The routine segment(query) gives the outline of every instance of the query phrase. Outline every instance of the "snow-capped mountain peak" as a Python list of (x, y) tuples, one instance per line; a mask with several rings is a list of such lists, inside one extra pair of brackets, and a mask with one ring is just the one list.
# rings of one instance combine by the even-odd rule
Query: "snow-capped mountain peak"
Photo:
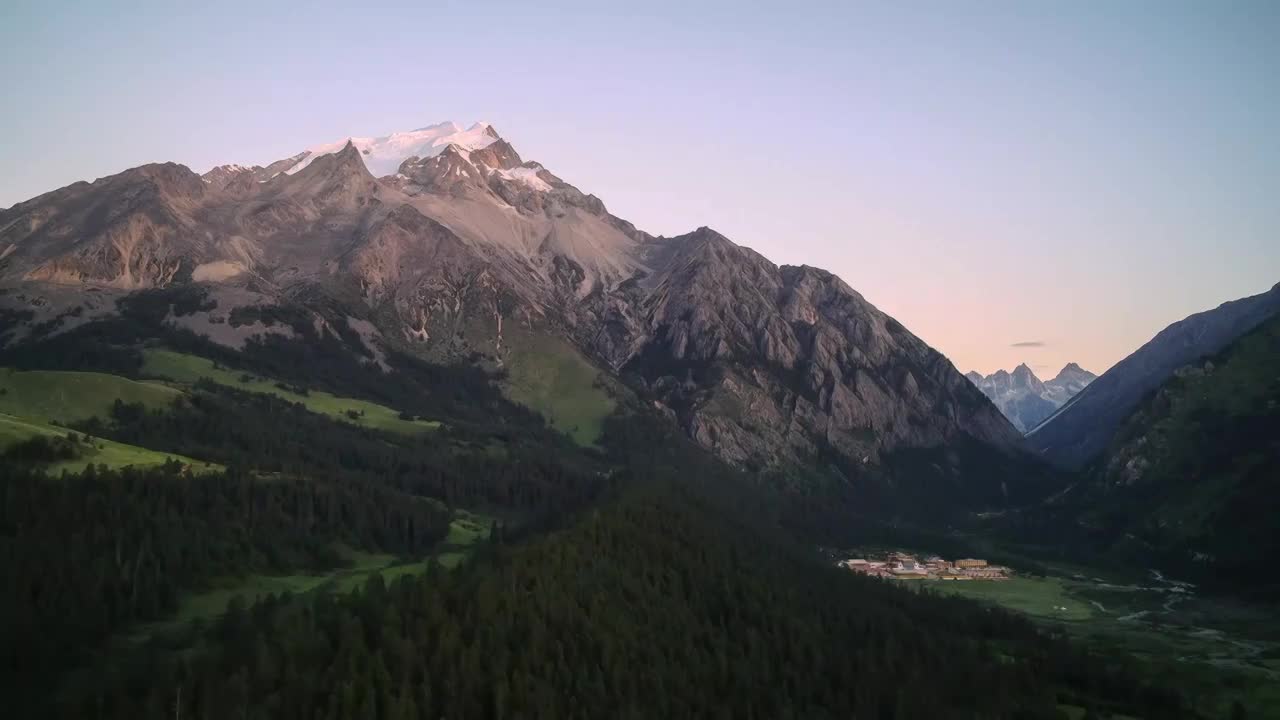
[(284, 172), (291, 175), (306, 167), (318, 157), (338, 152), (350, 142), (359, 151), (366, 166), (376, 178), (396, 173), (402, 163), (410, 157), (429, 158), (441, 154), (451, 145), (466, 151), (475, 151), (487, 147), (500, 139), (489, 123), (478, 122), (465, 129), (456, 123), (450, 121), (410, 131), (396, 132), (380, 137), (352, 137), (308, 148), (304, 158)]
[(1024, 432), (1029, 431), (1097, 377), (1073, 363), (1069, 363), (1052, 381), (1041, 382), (1028, 365), (1022, 362), (1011, 373), (1002, 369), (985, 377), (973, 371), (965, 376), (987, 395), (1014, 425)]
[(1098, 377), (1097, 375), (1082, 368), (1077, 364), (1073, 362), (1067, 364), (1053, 379), (1045, 383), (1045, 387), (1053, 400), (1061, 405), (1083, 389)]
[(1016, 384), (1023, 386), (1029, 386), (1033, 387), (1040, 384), (1040, 380), (1026, 363), (1021, 363), (1012, 371), (1011, 376)]

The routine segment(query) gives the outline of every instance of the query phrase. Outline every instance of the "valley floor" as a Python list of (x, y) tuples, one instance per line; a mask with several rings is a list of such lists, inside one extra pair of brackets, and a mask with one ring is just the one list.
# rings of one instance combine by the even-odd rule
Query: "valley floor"
[(1016, 610), (1075, 637), (1114, 651), (1138, 656), (1163, 673), (1171, 673), (1210, 717), (1229, 717), (1231, 703), (1239, 701), (1253, 718), (1280, 718), (1280, 617), (1274, 610), (1198, 594), (1194, 587), (1164, 577), (1158, 570), (1127, 576), (1070, 566), (1051, 566), (1049, 576), (1018, 576), (999, 583), (930, 583), (921, 587), (935, 592), (955, 594)]

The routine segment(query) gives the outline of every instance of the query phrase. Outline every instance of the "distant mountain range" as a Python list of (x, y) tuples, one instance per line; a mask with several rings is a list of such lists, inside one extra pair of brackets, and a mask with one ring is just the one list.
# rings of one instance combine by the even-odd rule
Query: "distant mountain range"
[(1172, 377), (1178, 369), (1218, 352), (1280, 311), (1280, 283), (1266, 293), (1222, 304), (1217, 308), (1192, 315), (1169, 326), (1133, 353), (1115, 365), (1046, 420), (1028, 432), (1027, 441), (1033, 449), (1051, 462), (1070, 469), (1078, 469), (1097, 458), (1109, 445), (1116, 431), (1142, 400)]
[(1016, 428), (1024, 433), (1033, 428), (1091, 383), (1097, 376), (1074, 363), (1069, 363), (1050, 381), (1042, 382), (1025, 363), (1019, 365), (1011, 372), (1000, 370), (986, 377), (972, 371), (965, 375), (976, 386), (994, 403)]

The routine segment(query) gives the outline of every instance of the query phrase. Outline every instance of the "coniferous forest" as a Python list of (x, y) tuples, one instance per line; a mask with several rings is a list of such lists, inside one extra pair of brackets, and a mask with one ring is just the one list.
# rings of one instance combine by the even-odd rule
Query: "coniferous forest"
[[(238, 354), (162, 322), (146, 303), (135, 301), (120, 316), (9, 349), (0, 360), (10, 367), (90, 370), (137, 378), (141, 348), (157, 344), (210, 358), (237, 372), (269, 373), (296, 387), (323, 388), (386, 404), (408, 416), (444, 419), (439, 431), (413, 435), (383, 432), (311, 412), (299, 403), (200, 381), (164, 408), (119, 401), (98, 416), (72, 423), (61, 437), (13, 445), (0, 464), (0, 658), (6, 703), (15, 717), (121, 718), (838, 718), (1061, 718), (1063, 705), (1141, 717), (1196, 717), (1188, 700), (1133, 660), (1068, 641), (1004, 610), (838, 572), (817, 558), (813, 542), (838, 530), (839, 507), (773, 482), (759, 482), (709, 456), (641, 406), (624, 406), (606, 421), (597, 447), (579, 447), (497, 393), (484, 373), (394, 356), (392, 372), (371, 369), (334, 336), (252, 343)], [(174, 617), (183, 597), (228, 577), (322, 572), (343, 566), (348, 551), (389, 554), (424, 568), (387, 579), (376, 571), (356, 586), (232, 599), (217, 617), (151, 633), (138, 630)], [(211, 463), (50, 473), (47, 468), (77, 452), (96, 437)], [(440, 562), (452, 522), (466, 508), (500, 517), (464, 563)], [(159, 294), (171, 311), (199, 299)]]
[(1064, 692), (1177, 718), (1181, 707), (1177, 694), (1144, 685), (1110, 659), (1087, 655), (1039, 633), (1026, 621), (960, 601), (917, 595), (804, 566), (740, 526), (717, 519), (699, 494), (660, 486), (640, 490), (568, 529), (522, 547), (495, 542), (476, 566), (451, 572), (438, 567), (386, 586), (378, 575), (350, 595), (271, 599), (251, 608), (233, 604), (222, 619), (195, 639), (196, 651), (178, 658), (160, 648), (143, 650), (115, 674), (92, 679), (63, 708), (75, 716), (170, 718), (177, 703), (186, 717), (345, 718), (492, 717), (563, 718), (636, 717), (898, 717), (1057, 717), (1057, 701)]

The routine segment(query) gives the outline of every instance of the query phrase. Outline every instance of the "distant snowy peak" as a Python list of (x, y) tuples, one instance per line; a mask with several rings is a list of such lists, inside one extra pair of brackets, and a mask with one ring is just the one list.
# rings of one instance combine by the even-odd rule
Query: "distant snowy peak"
[(1010, 375), (1013, 387), (1018, 388), (1026, 388), (1037, 392), (1043, 389), (1043, 384), (1027, 364), (1023, 363), (1017, 366)]
[(1085, 370), (1075, 363), (1068, 363), (1058, 374), (1055, 378), (1044, 383), (1046, 391), (1051, 400), (1061, 405), (1081, 391), (1098, 377), (1093, 373)]
[(1082, 388), (1097, 378), (1097, 375), (1082, 368), (1077, 364), (1073, 362), (1067, 364), (1058, 374), (1055, 378), (1046, 384), (1062, 385), (1077, 384)]
[(1045, 382), (1039, 380), (1029, 366), (1024, 363), (1017, 366), (1011, 373), (1001, 369), (986, 377), (972, 371), (965, 376), (987, 395), (1016, 427), (1024, 432), (1034, 427), (1096, 378), (1094, 374), (1084, 370), (1075, 363), (1068, 363), (1053, 380)]
[(501, 139), (488, 123), (478, 122), (465, 129), (451, 121), (415, 130), (395, 133), (380, 137), (352, 137), (308, 148), (306, 156), (286, 170), (286, 174), (293, 174), (308, 166), (318, 157), (339, 152), (350, 142), (359, 152), (370, 173), (377, 177), (395, 174), (405, 160), (414, 157), (425, 159), (434, 157), (442, 153), (451, 145), (468, 152), (480, 151)]

